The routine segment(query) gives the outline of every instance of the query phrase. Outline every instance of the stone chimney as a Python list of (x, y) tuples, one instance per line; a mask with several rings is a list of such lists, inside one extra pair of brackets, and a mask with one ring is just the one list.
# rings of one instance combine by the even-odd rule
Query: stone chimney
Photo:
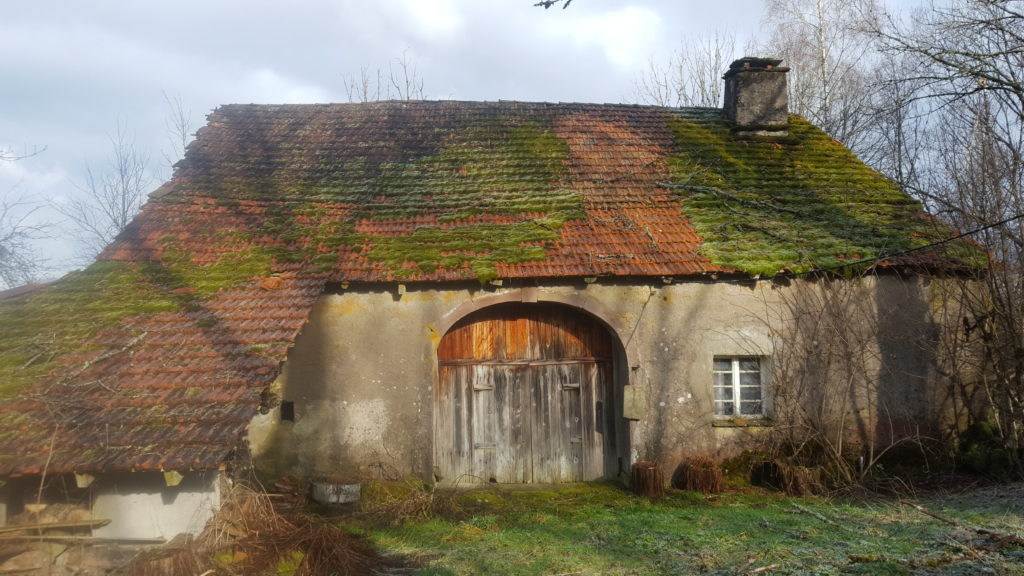
[(782, 60), (766, 58), (746, 57), (734, 61), (723, 77), (725, 81), (724, 110), (726, 118), (734, 124), (733, 131), (739, 137), (750, 136), (781, 137), (788, 135), (788, 102), (786, 73), (790, 68), (777, 66)]

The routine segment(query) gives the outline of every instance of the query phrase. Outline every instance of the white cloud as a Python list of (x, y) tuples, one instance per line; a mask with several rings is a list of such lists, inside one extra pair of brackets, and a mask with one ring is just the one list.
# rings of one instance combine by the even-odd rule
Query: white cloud
[(456, 39), (462, 30), (466, 20), (463, 15), (458, 9), (456, 0), (404, 0), (402, 12), (407, 13), (414, 27), (413, 32), (423, 40), (449, 42)]
[(273, 70), (265, 68), (259, 68), (244, 75), (242, 93), (250, 95), (253, 102), (264, 103), (313, 103), (330, 101), (328, 92), (316, 86), (289, 79)]
[(661, 17), (655, 11), (642, 7), (628, 6), (623, 8), (592, 15), (587, 15), (580, 18), (569, 27), (552, 19), (545, 27), (548, 35), (568, 37), (580, 48), (599, 47), (603, 52), (606, 60), (620, 69), (629, 70), (641, 69), (645, 62), (654, 51), (663, 33), (663, 25)]
[(56, 190), (66, 186), (68, 179), (66, 172), (60, 167), (42, 165), (36, 167), (28, 158), (17, 161), (0, 161), (0, 191), (10, 193), (18, 197), (22, 192), (34, 195), (39, 191), (48, 190)]

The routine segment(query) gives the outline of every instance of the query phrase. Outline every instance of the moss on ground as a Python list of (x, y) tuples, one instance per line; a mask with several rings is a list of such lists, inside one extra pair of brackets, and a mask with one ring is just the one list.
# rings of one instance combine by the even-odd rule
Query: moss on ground
[[(510, 490), (497, 486), (460, 493), (461, 513), (451, 517), (414, 518), (400, 526), (364, 525), (363, 529), (386, 553), (428, 559), (418, 574), (508, 574), (512, 575), (567, 574), (593, 575), (606, 574), (733, 574), (754, 573), (798, 575), (845, 574), (973, 574), (990, 568), (994, 573), (1024, 574), (1017, 565), (1022, 550), (1018, 540), (988, 548), (977, 543), (967, 550), (972, 535), (940, 522), (894, 500), (836, 501), (814, 498), (795, 499), (751, 489), (709, 497), (690, 492), (670, 491), (665, 498), (653, 501), (629, 493), (611, 484), (586, 484), (538, 490)], [(1019, 514), (1008, 520), (1005, 511), (965, 519), (965, 514), (947, 510), (941, 500), (922, 504), (968, 524), (1012, 534), (1024, 529)]]

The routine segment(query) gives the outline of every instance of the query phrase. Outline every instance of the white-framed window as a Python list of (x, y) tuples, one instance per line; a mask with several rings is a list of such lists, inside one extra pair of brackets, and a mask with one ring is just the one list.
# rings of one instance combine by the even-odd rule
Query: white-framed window
[(735, 418), (756, 418), (765, 416), (764, 386), (762, 380), (762, 362), (760, 357), (714, 357), (713, 382), (714, 413), (716, 417)]

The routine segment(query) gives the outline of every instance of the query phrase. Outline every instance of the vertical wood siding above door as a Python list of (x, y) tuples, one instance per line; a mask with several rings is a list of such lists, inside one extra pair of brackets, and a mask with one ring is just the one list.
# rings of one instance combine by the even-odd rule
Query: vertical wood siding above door
[(604, 461), (614, 449), (614, 423), (605, 420), (611, 417), (612, 340), (607, 330), (596, 321), (571, 309), (545, 305), (504, 305), (481, 311), (461, 321), (443, 338), (439, 348), (439, 383), (435, 390), (435, 463), (442, 478), (514, 483), (586, 481), (604, 476)]

